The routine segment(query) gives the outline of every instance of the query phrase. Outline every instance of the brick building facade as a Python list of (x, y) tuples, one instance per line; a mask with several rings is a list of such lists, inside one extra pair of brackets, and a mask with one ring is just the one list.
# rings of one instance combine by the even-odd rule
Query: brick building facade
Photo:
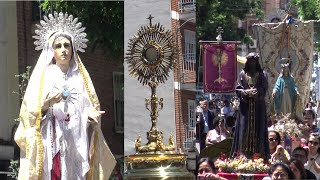
[(174, 93), (175, 101), (175, 109), (176, 131), (176, 139), (177, 149), (181, 148), (184, 151), (192, 151), (192, 144), (195, 137), (193, 131), (195, 127), (193, 123), (190, 123), (190, 121), (194, 122), (195, 118), (194, 113), (195, 107), (190, 109), (190, 104), (195, 104), (196, 88), (195, 89), (196, 81), (196, 37), (195, 30), (196, 32), (195, 23), (195, 0), (171, 0), (172, 30), (176, 37), (177, 47), (179, 52), (179, 56), (174, 73), (175, 89)]

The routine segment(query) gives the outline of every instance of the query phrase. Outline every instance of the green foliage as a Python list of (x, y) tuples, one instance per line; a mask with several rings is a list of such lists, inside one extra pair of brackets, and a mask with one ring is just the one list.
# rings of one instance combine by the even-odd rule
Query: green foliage
[(11, 174), (8, 174), (9, 177), (10, 175), (12, 179), (16, 179), (18, 178), (19, 166), (19, 160), (11, 160), (10, 163), (9, 170), (11, 170)]
[(54, 10), (60, 12), (67, 12), (75, 17), (78, 17), (80, 21), (86, 29), (87, 37), (91, 46), (93, 51), (97, 47), (101, 47), (112, 56), (116, 58), (123, 55), (124, 43), (124, 5), (123, 1), (52, 1), (46, 0), (40, 2), (41, 8), (51, 13)]
[(245, 35), (245, 36), (242, 41), (243, 41), (244, 44), (249, 45), (253, 45), (253, 38), (249, 35)]
[[(298, 14), (301, 20), (315, 20), (320, 19), (320, 0), (291, 0), (290, 3), (292, 4), (290, 5), (298, 8)], [(320, 50), (320, 24), (317, 22), (316, 21), (314, 28), (315, 33), (314, 36), (314, 41), (316, 42), (314, 46), (315, 46), (315, 50), (319, 52)]]
[[(16, 78), (19, 78), (19, 92), (13, 91), (12, 93), (16, 94), (18, 95), (21, 102), (22, 102), (27, 86), (30, 78), (31, 72), (30, 73), (31, 69), (31, 66), (27, 66), (26, 68), (26, 72), (23, 73), (18, 75), (15, 75)], [(18, 118), (14, 119), (14, 121), (18, 124), (20, 120), (19, 116)]]
[(319, 12), (320, 8), (319, 6), (320, 4), (319, 0), (307, 0), (309, 1), (303, 0), (293, 0), (290, 2), (292, 6), (294, 6), (298, 7), (298, 9), (299, 17), (304, 20), (314, 20), (319, 18), (320, 16)]
[(314, 56), (314, 64), (317, 65), (318, 65), (318, 53), (315, 53)]
[(234, 0), (197, 0), (197, 36), (199, 40), (215, 40), (217, 35), (216, 30), (218, 27), (222, 27), (224, 30), (223, 35), (223, 40), (228, 41), (233, 41), (237, 40), (239, 41), (243, 40), (246, 32), (242, 29), (238, 29), (237, 24), (239, 19), (244, 19), (247, 14), (255, 14), (259, 18), (263, 18), (263, 12), (261, 9), (261, 0), (254, 1), (242, 0), (232, 1)]
[(27, 66), (26, 68), (26, 72), (23, 73), (18, 75), (15, 75), (16, 78), (19, 78), (19, 92), (12, 91), (14, 92), (11, 93), (17, 94), (22, 102), (28, 83), (30, 78), (31, 73), (30, 75), (31, 66)]
[[(16, 94), (18, 95), (20, 100), (22, 101), (28, 84), (30, 78), (31, 72), (31, 66), (27, 66), (26, 68), (26, 72), (23, 73), (18, 75), (15, 75), (16, 78), (19, 78), (19, 92), (13, 91), (12, 93)], [(11, 160), (10, 163), (9, 169), (11, 172), (12, 173), (7, 176), (11, 176), (12, 179), (16, 179), (18, 178), (19, 168), (19, 160)], [(15, 127), (17, 127), (18, 124), (20, 120), (19, 116), (18, 118), (14, 119), (15, 123), (16, 123)], [(13, 129), (14, 134), (16, 129), (17, 128), (14, 128)], [(13, 140), (12, 141), (13, 143)]]

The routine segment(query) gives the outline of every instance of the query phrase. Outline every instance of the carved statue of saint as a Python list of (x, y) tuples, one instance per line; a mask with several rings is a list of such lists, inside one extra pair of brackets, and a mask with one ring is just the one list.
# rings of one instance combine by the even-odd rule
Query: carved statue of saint
[(290, 63), (280, 65), (282, 66), (282, 70), (279, 76), (273, 89), (272, 95), (274, 104), (275, 112), (278, 115), (285, 115), (289, 113), (292, 115), (296, 114), (295, 113), (295, 106), (297, 98), (299, 95), (299, 93), (293, 77), (292, 76), (290, 72)]
[(236, 92), (239, 99), (239, 103), (237, 119), (235, 127), (231, 152), (231, 157), (234, 158), (240, 155), (244, 155), (248, 158), (252, 158), (254, 154), (258, 153), (266, 162), (269, 158), (270, 154), (269, 152), (267, 132), (267, 120), (266, 111), (265, 96), (268, 88), (267, 77), (263, 71), (259, 63), (259, 55), (255, 53), (249, 53), (246, 58), (247, 60), (244, 68), (240, 73), (238, 78), (238, 82), (236, 86)]

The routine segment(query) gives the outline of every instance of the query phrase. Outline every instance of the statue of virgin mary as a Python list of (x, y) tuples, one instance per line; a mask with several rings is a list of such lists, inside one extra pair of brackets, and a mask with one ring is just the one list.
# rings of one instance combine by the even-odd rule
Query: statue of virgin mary
[(36, 50), (43, 50), (33, 71), (28, 84), (20, 110), (20, 123), (15, 135), (15, 140), (20, 148), (20, 166), (18, 179), (43, 179), (82, 180), (86, 179), (99, 180), (108, 179), (114, 167), (116, 162), (103, 136), (100, 126), (100, 119), (104, 111), (100, 111), (100, 104), (92, 82), (87, 71), (78, 55), (77, 51), (83, 51), (86, 46), (87, 39), (81, 24), (77, 22), (77, 18), (73, 19), (72, 15), (55, 12), (44, 18), (37, 27), (35, 39)]

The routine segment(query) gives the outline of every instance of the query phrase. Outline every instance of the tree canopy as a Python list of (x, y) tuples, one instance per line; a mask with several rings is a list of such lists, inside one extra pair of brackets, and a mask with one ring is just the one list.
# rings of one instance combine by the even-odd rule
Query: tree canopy
[(312, 20), (319, 19), (320, 15), (319, 11), (320, 9), (319, 5), (320, 1), (318, 0), (307, 0), (309, 1), (303, 0), (291, 0), (290, 2), (291, 6), (296, 6), (298, 9), (299, 17), (304, 20)]
[[(309, 1), (303, 0), (291, 0), (290, 2), (292, 7), (296, 7), (298, 10), (298, 15), (300, 19), (305, 20), (315, 20), (320, 19), (320, 0), (307, 0)], [(316, 22), (314, 27), (315, 35), (314, 33), (315, 49), (318, 51), (320, 51), (320, 26), (319, 22)]]
[(112, 56), (117, 57), (123, 55), (124, 43), (124, 1), (51, 1), (47, 0), (39, 2), (42, 9), (49, 12), (53, 10), (58, 11), (67, 12), (75, 17), (78, 17), (80, 22), (82, 22), (83, 26), (86, 27), (87, 38), (89, 39), (89, 45), (91, 45), (93, 51), (97, 47), (101, 47)]
[(239, 29), (237, 25), (239, 19), (244, 19), (247, 13), (255, 14), (255, 15), (260, 18), (264, 15), (261, 9), (261, 0), (252, 1), (246, 0), (236, 0), (238, 1), (230, 0), (197, 0), (197, 34), (198, 40), (216, 40), (217, 35), (216, 30), (218, 27), (222, 27), (224, 29), (223, 36), (223, 40), (233, 41), (238, 40), (243, 40), (245, 33), (244, 29)]

